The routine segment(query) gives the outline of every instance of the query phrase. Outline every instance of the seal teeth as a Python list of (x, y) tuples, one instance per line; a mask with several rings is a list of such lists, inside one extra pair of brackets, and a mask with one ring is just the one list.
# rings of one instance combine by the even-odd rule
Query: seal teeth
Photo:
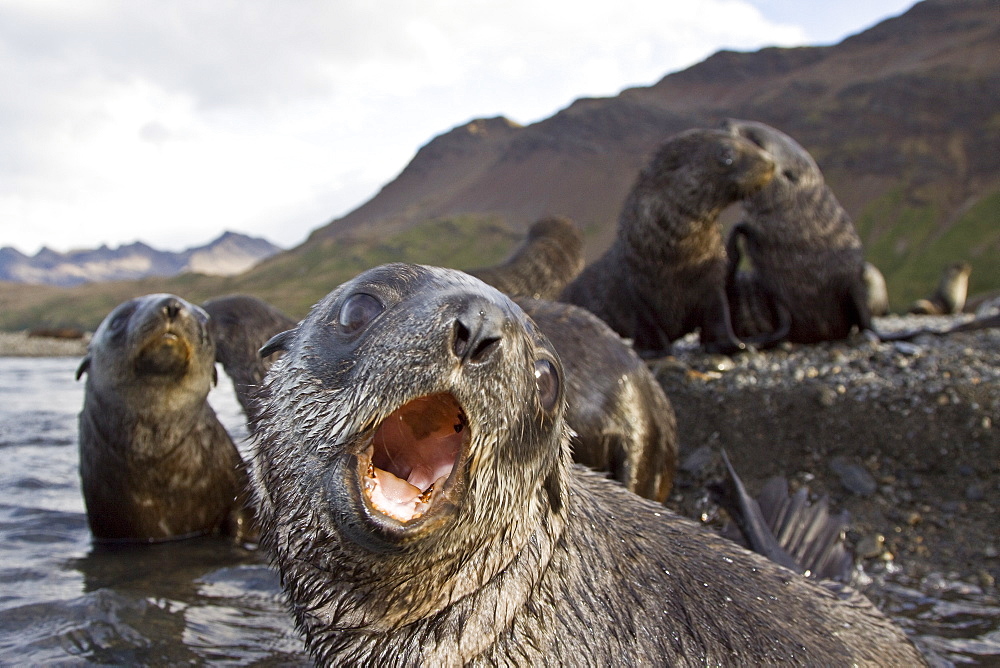
[(430, 487), (417, 497), (419, 502), (425, 504), (429, 503), (434, 493), (436, 483), (430, 486)]

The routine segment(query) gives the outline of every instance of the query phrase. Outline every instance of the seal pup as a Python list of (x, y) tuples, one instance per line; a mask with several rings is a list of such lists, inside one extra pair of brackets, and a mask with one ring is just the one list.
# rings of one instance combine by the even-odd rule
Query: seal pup
[[(732, 135), (747, 138), (773, 157), (778, 168), (769, 183), (743, 200), (744, 219), (733, 227), (727, 242), (730, 266), (728, 289), (735, 333), (742, 339), (765, 347), (784, 340), (799, 343), (809, 343), (846, 338), (853, 329), (872, 330), (866, 287), (863, 279), (864, 263), (862, 244), (851, 220), (827, 185), (818, 166), (806, 150), (791, 138), (773, 127), (758, 122), (730, 119), (722, 127)], [(763, 328), (760, 323), (768, 319), (767, 315), (748, 318), (744, 314), (762, 302), (779, 314), (778, 320)], [(750, 278), (732, 280), (742, 256), (739, 244), (742, 239), (751, 265)], [(744, 292), (748, 283), (755, 286), (756, 294)], [(749, 299), (749, 306), (739, 303)]]
[(889, 311), (888, 289), (884, 276), (878, 268), (870, 262), (865, 262), (862, 277), (867, 297), (866, 301), (870, 315), (875, 318), (887, 315)]
[(315, 661), (335, 665), (591, 664), (684, 665), (768, 663), (918, 665), (924, 662), (905, 636), (864, 597), (849, 589), (812, 582), (732, 543), (601, 476), (571, 463), (570, 436), (565, 425), (563, 369), (553, 346), (509, 297), (458, 271), (395, 263), (366, 271), (322, 299), (296, 329), (276, 336), (262, 351), (281, 350), (286, 354), (268, 373), (259, 396), (263, 404), (253, 438), (252, 479), (262, 518), (262, 540), (272, 553), (295, 620)]
[(626, 342), (601, 320), (585, 309), (570, 304), (525, 298), (514, 299), (555, 347), (564, 367), (564, 388), (567, 405), (565, 419), (573, 434), (571, 444), (574, 461), (597, 470), (607, 471), (632, 492), (661, 503), (668, 499), (677, 465), (678, 449), (676, 419), (673, 408), (663, 389), (645, 363)]
[(639, 175), (623, 206), (613, 244), (601, 257), (587, 267), (562, 293), (559, 300), (582, 306), (600, 317), (622, 336), (633, 341), (635, 347), (644, 358), (669, 354), (672, 341), (698, 328), (702, 345), (710, 352), (732, 353), (744, 348), (733, 333), (725, 289), (727, 258), (718, 217), (725, 207), (765, 186), (775, 173), (773, 160), (750, 140), (718, 130), (694, 129), (675, 135), (663, 145)]
[[(515, 300), (554, 344), (564, 363), (568, 406), (566, 420), (574, 434), (572, 441), (574, 460), (592, 468), (606, 471), (635, 493), (660, 502), (667, 501), (677, 464), (678, 447), (674, 412), (664, 392), (648, 368), (627, 343), (598, 318), (582, 308), (563, 303), (524, 297)], [(273, 336), (297, 324), (261, 299), (244, 295), (233, 295), (208, 301), (203, 306), (210, 316), (209, 327), (216, 341), (216, 357), (231, 378), (247, 417), (256, 416), (257, 408), (252, 397), (269, 367), (282, 354), (278, 352), (263, 358), (257, 351)]]
[(578, 227), (571, 219), (559, 216), (549, 216), (536, 221), (530, 228), (524, 242), (501, 264), (491, 267), (469, 270), (470, 274), (511, 296), (523, 296), (538, 299), (555, 299), (567, 285), (580, 273), (584, 265), (582, 236)]
[(963, 312), (968, 294), (969, 279), (972, 269), (970, 264), (963, 262), (955, 262), (946, 266), (935, 291), (930, 297), (915, 301), (911, 306), (908, 313), (913, 314), (940, 315), (949, 315)]
[(152, 294), (127, 301), (113, 309), (97, 329), (75, 377), (87, 374), (83, 407), (79, 417), (80, 475), (90, 528), (96, 541), (150, 542), (216, 533), (252, 540), (255, 528), (248, 495), (246, 470), (237, 449), (206, 399), (215, 378), (215, 348), (207, 329), (208, 316), (203, 310), (172, 294)]
[(297, 322), (261, 299), (248, 295), (228, 295), (206, 301), (202, 307), (209, 316), (209, 331), (215, 343), (216, 358), (232, 381), (239, 402), (248, 418), (254, 414), (253, 396), (275, 358), (263, 358), (258, 353), (259, 349), (276, 334), (294, 327)]

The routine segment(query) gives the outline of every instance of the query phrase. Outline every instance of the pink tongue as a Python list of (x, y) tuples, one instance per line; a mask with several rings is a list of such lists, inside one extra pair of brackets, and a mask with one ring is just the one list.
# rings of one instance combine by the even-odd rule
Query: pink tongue
[(423, 492), (420, 489), (397, 477), (391, 473), (376, 467), (375, 466), (374, 471), (383, 495), (386, 499), (394, 503), (401, 504), (407, 504), (411, 502)]

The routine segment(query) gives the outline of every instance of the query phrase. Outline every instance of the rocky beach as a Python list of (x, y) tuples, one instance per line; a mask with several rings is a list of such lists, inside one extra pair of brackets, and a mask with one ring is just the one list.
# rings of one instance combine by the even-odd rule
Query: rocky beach
[(40, 336), (31, 336), (27, 330), (17, 332), (0, 332), (0, 356), (11, 357), (27, 357), (84, 356), (91, 335), (86, 334), (81, 338), (71, 339)]
[[(650, 363), (677, 412), (681, 453), (679, 470), (668, 506), (718, 529), (727, 519), (706, 490), (707, 483), (722, 478), (721, 450), (725, 450), (751, 494), (757, 493), (770, 476), (785, 476), (792, 491), (806, 485), (814, 498), (828, 495), (832, 510), (850, 512), (847, 541), (858, 557), (852, 582), (908, 628), (937, 666), (970, 652), (975, 660), (1000, 656), (1000, 537), (1000, 330), (994, 327), (943, 336), (923, 334), (910, 341), (883, 342), (859, 333), (848, 340), (811, 345), (785, 345), (773, 350), (747, 352), (733, 357), (705, 355), (692, 335), (678, 342), (673, 355)], [(0, 334), (0, 356), (83, 356), (88, 338), (73, 340), (34, 337), (22, 332)], [(920, 327), (938, 330), (972, 319), (970, 315), (949, 316), (892, 316), (875, 320), (878, 330), (888, 333)]]
[[(723, 476), (720, 452), (724, 448), (751, 495), (757, 493), (770, 476), (785, 476), (792, 491), (806, 485), (814, 498), (828, 495), (832, 510), (850, 512), (847, 539), (858, 560), (852, 583), (910, 629), (935, 665), (946, 665), (968, 651), (965, 638), (978, 637), (978, 651), (1000, 660), (1000, 530), (1000, 330), (995, 327), (944, 336), (920, 335), (911, 341), (879, 342), (859, 334), (849, 340), (812, 345), (793, 345), (729, 357), (704, 355), (692, 336), (680, 342), (674, 355), (651, 364), (677, 412), (681, 453), (678, 473), (669, 506), (708, 525), (721, 526), (727, 519), (706, 490), (706, 484)], [(970, 315), (928, 317), (897, 316), (875, 319), (879, 331), (891, 332), (922, 328), (941, 330), (971, 319)]]

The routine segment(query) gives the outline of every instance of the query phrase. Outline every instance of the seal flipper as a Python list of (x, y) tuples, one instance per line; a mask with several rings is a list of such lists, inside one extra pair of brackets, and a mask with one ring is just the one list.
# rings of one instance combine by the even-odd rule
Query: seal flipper
[(283, 352), (288, 350), (288, 346), (298, 331), (297, 328), (282, 332), (274, 336), (260, 349), (258, 354), (261, 358), (265, 358), (278, 352)]
[(766, 482), (756, 500), (763, 516), (779, 545), (807, 574), (820, 579), (849, 580), (854, 556), (844, 547), (844, 532), (849, 519), (849, 515), (846, 510), (835, 516), (830, 513), (829, 499), (826, 495), (810, 505), (807, 488), (801, 488), (790, 497), (787, 482), (783, 477), (773, 477)]
[(78, 382), (86, 371), (87, 372), (91, 364), (92, 359), (90, 354), (87, 354), (82, 360), (76, 372), (75, 378)]
[(726, 453), (722, 450), (722, 457), (726, 467), (727, 479), (710, 487), (717, 500), (729, 513), (752, 550), (793, 571), (820, 579), (846, 580), (850, 574), (853, 558), (843, 545), (843, 534), (847, 519), (846, 511), (835, 517), (831, 517), (826, 496), (814, 504), (808, 503), (808, 491), (802, 488), (793, 496), (788, 496), (786, 480), (779, 477), (770, 479), (756, 500), (750, 496), (731, 464)]
[(805, 571), (779, 544), (757, 502), (749, 494), (733, 468), (724, 450), (721, 455), (726, 467), (727, 476), (722, 482), (709, 486), (716, 499), (729, 513), (747, 542), (750, 549), (789, 569), (801, 574)]

